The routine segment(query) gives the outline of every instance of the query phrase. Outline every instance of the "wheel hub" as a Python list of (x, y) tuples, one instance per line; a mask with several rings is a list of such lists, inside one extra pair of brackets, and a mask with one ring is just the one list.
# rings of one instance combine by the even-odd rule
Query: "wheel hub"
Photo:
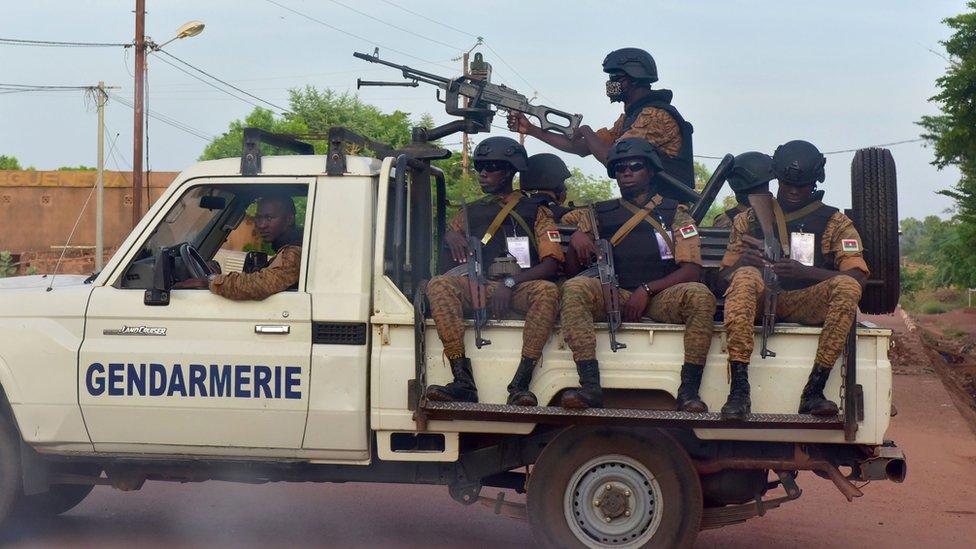
[(619, 483), (609, 483), (605, 486), (604, 493), (593, 503), (605, 516), (611, 520), (624, 515), (630, 516), (631, 492)]

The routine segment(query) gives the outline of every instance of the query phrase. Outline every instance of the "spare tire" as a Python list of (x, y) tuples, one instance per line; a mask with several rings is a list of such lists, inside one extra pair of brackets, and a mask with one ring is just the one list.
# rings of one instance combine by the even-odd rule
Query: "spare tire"
[(895, 164), (890, 150), (881, 148), (860, 149), (855, 153), (851, 168), (852, 219), (862, 239), (864, 258), (871, 272), (860, 302), (861, 311), (868, 314), (887, 314), (894, 311), (899, 299), (900, 289), (900, 270), (899, 229)]

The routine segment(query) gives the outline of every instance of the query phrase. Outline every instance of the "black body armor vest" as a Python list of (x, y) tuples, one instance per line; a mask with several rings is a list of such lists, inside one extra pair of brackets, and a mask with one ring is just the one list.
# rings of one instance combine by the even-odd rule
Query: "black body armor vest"
[[(534, 243), (534, 234), (526, 234), (526, 230), (515, 218), (514, 213), (521, 217), (530, 231), (534, 231), (537, 210), (540, 203), (532, 199), (523, 197), (507, 217), (487, 244), (483, 246), (482, 257), (486, 270), (488, 265), (495, 259), (507, 255), (506, 237), (529, 237), (530, 245), (530, 254), (532, 265), (538, 264), (539, 260), (537, 247)], [(501, 210), (504, 204), (493, 197), (485, 197), (467, 205), (469, 227), (472, 235), (480, 241), (489, 226)], [(442, 245), (441, 257), (446, 259), (441, 264), (441, 271), (444, 272), (457, 265), (452, 262), (445, 246)]]
[[(673, 93), (669, 90), (653, 90), (651, 94), (626, 109), (622, 133), (628, 131), (644, 108), (651, 107), (666, 111), (676, 120), (681, 133), (682, 143), (677, 156), (673, 157), (660, 153), (660, 157), (665, 171), (691, 188), (695, 188), (693, 149), (693, 126), (685, 120), (676, 108), (671, 103)], [(660, 186), (662, 196), (670, 197), (665, 183)]]
[[(832, 255), (824, 256), (822, 249), (822, 240), (824, 231), (830, 218), (840, 210), (836, 208), (822, 204), (819, 208), (801, 218), (786, 223), (787, 233), (787, 238), (794, 232), (814, 233), (814, 267), (834, 270), (834, 263)], [(797, 290), (815, 285), (818, 281), (806, 280), (780, 279), (780, 285), (785, 290)], [(763, 238), (757, 223), (752, 232), (754, 237)]]
[[(613, 248), (614, 265), (620, 287), (629, 290), (635, 289), (643, 283), (659, 279), (677, 270), (678, 266), (673, 259), (661, 259), (656, 230), (647, 221), (641, 221), (630, 233)], [(594, 204), (601, 238), (610, 239), (634, 214), (628, 209), (622, 206), (619, 200), (612, 200)], [(678, 203), (670, 199), (664, 199), (649, 215), (657, 220), (670, 232)]]

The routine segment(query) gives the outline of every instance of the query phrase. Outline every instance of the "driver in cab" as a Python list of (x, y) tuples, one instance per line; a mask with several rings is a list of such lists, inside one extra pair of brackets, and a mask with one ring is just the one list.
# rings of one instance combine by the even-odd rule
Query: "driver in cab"
[(289, 196), (269, 196), (258, 199), (255, 225), (262, 241), (270, 243), (275, 253), (266, 267), (254, 272), (235, 272), (224, 274), (212, 274), (206, 279), (195, 278), (182, 281), (176, 284), (173, 288), (208, 288), (212, 293), (234, 300), (262, 300), (272, 295), (286, 290), (298, 284), (300, 272), (302, 232), (296, 225), (296, 212), (294, 203)]

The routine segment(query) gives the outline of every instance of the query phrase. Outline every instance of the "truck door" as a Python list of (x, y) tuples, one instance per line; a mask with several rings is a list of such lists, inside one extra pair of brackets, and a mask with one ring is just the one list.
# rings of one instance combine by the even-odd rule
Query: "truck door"
[[(187, 241), (207, 259), (231, 245), (228, 238), (256, 197), (286, 190), (296, 202), (306, 199), (309, 187), (296, 178), (287, 185), (247, 185), (236, 178), (233, 185), (186, 185), (185, 192), (173, 194), (146, 231), (147, 236), (115, 266), (114, 275), (92, 292), (87, 313), (85, 336), (79, 358), (79, 398), (84, 418), (96, 451), (133, 452), (185, 452), (193, 454), (227, 453), (227, 448), (301, 449), (308, 408), (311, 341), (311, 298), (304, 289), (308, 247), (303, 245), (302, 272), (297, 287), (260, 300), (232, 301), (203, 289), (173, 289), (167, 306), (148, 306), (143, 301), (152, 276), (152, 250)], [(304, 243), (308, 243), (310, 220), (306, 223)]]

